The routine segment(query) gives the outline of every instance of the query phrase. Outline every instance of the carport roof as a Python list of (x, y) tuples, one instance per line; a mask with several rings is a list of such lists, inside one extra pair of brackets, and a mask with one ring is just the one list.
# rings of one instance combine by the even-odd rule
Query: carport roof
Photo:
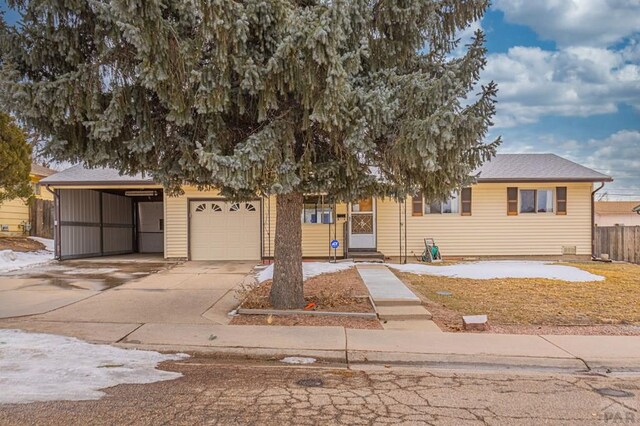
[(121, 184), (153, 184), (155, 183), (151, 177), (140, 174), (132, 175), (124, 175), (115, 169), (107, 168), (96, 168), (92, 169), (86, 168), (82, 163), (62, 171), (54, 174), (41, 180), (40, 184), (61, 186), (68, 185), (112, 185)]

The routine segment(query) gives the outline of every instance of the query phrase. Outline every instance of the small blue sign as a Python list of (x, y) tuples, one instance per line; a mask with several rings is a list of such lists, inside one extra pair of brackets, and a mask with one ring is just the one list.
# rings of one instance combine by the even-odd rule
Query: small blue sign
[(331, 248), (336, 249), (339, 247), (339, 241), (334, 239), (335, 240), (332, 240), (330, 244)]

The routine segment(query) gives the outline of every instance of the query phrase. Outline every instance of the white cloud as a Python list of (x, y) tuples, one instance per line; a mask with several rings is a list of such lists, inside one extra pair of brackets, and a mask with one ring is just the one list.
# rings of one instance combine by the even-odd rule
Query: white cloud
[(508, 22), (529, 26), (544, 39), (556, 41), (559, 46), (608, 46), (634, 34), (640, 30), (638, 23), (640, 19), (640, 0), (494, 0), (492, 7), (503, 12)]
[(584, 149), (588, 154), (585, 160), (585, 165), (597, 168), (610, 175), (618, 182), (618, 187), (623, 188), (638, 188), (638, 193), (640, 193), (640, 183), (639, 179), (640, 169), (640, 131), (636, 130), (621, 130), (603, 139), (592, 139), (588, 141)]
[(507, 53), (489, 54), (487, 67), (483, 73), (483, 80), (495, 80), (499, 88), (496, 122), (496, 127), (509, 127), (536, 122), (543, 115), (578, 116), (586, 117), (591, 115), (617, 112), (617, 104), (626, 103), (640, 110), (640, 66), (627, 62), (628, 52), (589, 47), (569, 47), (559, 51), (548, 51), (535, 47), (524, 47), (518, 46), (509, 49)]

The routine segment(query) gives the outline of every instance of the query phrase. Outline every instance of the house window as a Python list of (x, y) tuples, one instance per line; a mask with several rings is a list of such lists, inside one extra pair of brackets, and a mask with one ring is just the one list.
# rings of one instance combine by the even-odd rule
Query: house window
[(459, 201), (458, 192), (452, 194), (450, 198), (443, 202), (439, 201), (424, 204), (424, 214), (438, 214), (459, 213)]
[(537, 213), (551, 213), (554, 211), (554, 207), (553, 190), (547, 189), (538, 189), (537, 192)]
[(303, 223), (316, 224), (331, 224), (334, 220), (334, 215), (333, 206), (326, 202), (323, 195), (318, 195), (316, 196), (305, 196), (304, 199), (302, 219)]
[(554, 210), (554, 201), (553, 190), (549, 189), (520, 189), (520, 213), (552, 213)]

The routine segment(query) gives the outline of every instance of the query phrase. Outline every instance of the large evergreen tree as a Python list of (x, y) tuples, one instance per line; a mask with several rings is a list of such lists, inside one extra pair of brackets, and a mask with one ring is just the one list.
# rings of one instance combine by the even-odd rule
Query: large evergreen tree
[(386, 195), (399, 198), (420, 190), (429, 198), (440, 198), (468, 180), (470, 172), (495, 152), (496, 143), (481, 143), (494, 113), (495, 86), (475, 87), (485, 62), (484, 35), (479, 31), (463, 56), (452, 57), (455, 33), (483, 15), (488, 0), (148, 0), (143, 2), (130, 0), (8, 0), (23, 14), (21, 26), (3, 29), (0, 101), (48, 139), (48, 151), (56, 160), (83, 161), (92, 166), (110, 166), (129, 173), (147, 171), (174, 193), (185, 183), (203, 188), (217, 187), (230, 197), (241, 199), (261, 194), (277, 194), (277, 225), (272, 302), (281, 309), (302, 306), (301, 217), (303, 193), (327, 193), (332, 199), (348, 201), (367, 195)]
[(18, 127), (10, 116), (4, 113), (0, 112), (0, 205), (5, 201), (17, 198), (26, 199), (32, 195), (32, 191), (30, 183), (31, 155), (31, 146), (28, 144), (25, 133)]

